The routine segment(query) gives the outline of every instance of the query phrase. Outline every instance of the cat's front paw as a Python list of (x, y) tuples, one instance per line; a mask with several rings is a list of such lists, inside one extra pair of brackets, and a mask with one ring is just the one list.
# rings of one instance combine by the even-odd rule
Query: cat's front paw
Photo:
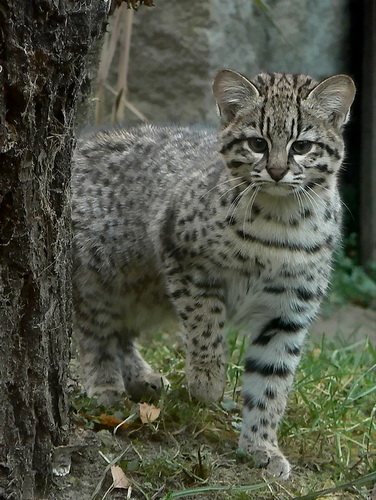
[(252, 458), (256, 467), (265, 468), (270, 475), (282, 480), (286, 480), (289, 478), (291, 471), (291, 466), (290, 464), (278, 447), (268, 448), (270, 447), (263, 447), (255, 445), (249, 441), (241, 437), (239, 441), (239, 448), (246, 451)]
[(126, 388), (132, 400), (136, 401), (140, 401), (143, 399), (158, 399), (163, 389), (164, 390), (169, 390), (170, 384), (168, 380), (163, 375), (159, 374), (153, 372), (137, 380), (132, 381), (132, 383), (128, 384)]
[(215, 402), (222, 398), (225, 386), (225, 370), (216, 368), (212, 370), (208, 369), (187, 368), (187, 376), (189, 391), (194, 398), (207, 404)]
[(266, 471), (273, 476), (277, 478), (282, 480), (286, 480), (289, 478), (291, 471), (291, 465), (282, 453), (277, 454), (271, 454), (269, 462), (266, 467)]

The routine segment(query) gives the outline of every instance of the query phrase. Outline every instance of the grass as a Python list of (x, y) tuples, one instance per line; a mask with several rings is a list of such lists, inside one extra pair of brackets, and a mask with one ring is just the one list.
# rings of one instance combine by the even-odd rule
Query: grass
[(371, 454), (372, 442), (371, 434), (375, 429), (375, 386), (376, 353), (371, 343), (364, 340), (348, 346), (337, 347), (332, 342), (325, 341), (307, 352), (298, 375), (295, 390), (290, 397), (290, 408), (282, 428), (282, 437), (300, 442), (300, 462), (307, 466), (330, 471), (337, 480), (346, 479), (350, 470), (356, 470), (360, 473), (375, 470), (376, 456)]
[(345, 238), (344, 247), (336, 252), (330, 293), (327, 301), (327, 305), (334, 304), (341, 305), (345, 305), (350, 302), (360, 306), (376, 309), (376, 262), (369, 262), (366, 267), (362, 267), (359, 263), (358, 258), (358, 238), (356, 234), (352, 233)]
[[(308, 347), (297, 375), (294, 389), (290, 396), (289, 407), (280, 430), (280, 445), (295, 467), (292, 479), (284, 483), (272, 480), (263, 471), (252, 468), (251, 461), (237, 452), (236, 447), (241, 420), (240, 411), (241, 406), (240, 383), (242, 369), (240, 360), (244, 349), (244, 338), (237, 332), (231, 332), (229, 339), (230, 362), (228, 369), (228, 383), (223, 402), (209, 407), (191, 400), (184, 386), (184, 360), (179, 340), (160, 334), (144, 353), (149, 362), (168, 375), (173, 387), (169, 394), (164, 394), (158, 404), (162, 411), (160, 417), (152, 423), (144, 425), (136, 424), (112, 437), (109, 430), (103, 430), (98, 434), (103, 440), (102, 451), (112, 460), (121, 455), (121, 450), (128, 447), (127, 452), (118, 461), (131, 483), (136, 498), (171, 500), (181, 498), (226, 499), (312, 499), (316, 498), (367, 499), (367, 492), (376, 478), (375, 428), (376, 354), (374, 347), (366, 339), (349, 346), (323, 339), (321, 343)], [(92, 401), (76, 396), (75, 403), (81, 413), (114, 413), (120, 418), (127, 418), (131, 410), (129, 404), (120, 409), (95, 408)], [(103, 499), (103, 493), (98, 492), (90, 498)], [(88, 425), (98, 425), (89, 420)], [(105, 483), (103, 492), (109, 488)]]

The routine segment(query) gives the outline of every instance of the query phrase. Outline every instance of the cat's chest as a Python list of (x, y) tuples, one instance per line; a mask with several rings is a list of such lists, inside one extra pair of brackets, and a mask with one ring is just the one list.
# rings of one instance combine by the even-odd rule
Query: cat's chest
[(257, 298), (262, 288), (262, 276), (255, 274), (246, 274), (233, 270), (230, 272), (223, 272), (224, 296), (228, 320), (234, 324), (243, 326), (247, 323), (249, 318), (260, 313), (260, 309)]
[(208, 259), (220, 267), (227, 269), (234, 269), (255, 275), (265, 272), (275, 272), (282, 267), (286, 268), (307, 265), (326, 255), (330, 255), (333, 247), (338, 238), (339, 230), (328, 218), (307, 211), (305, 215), (298, 217), (284, 220), (277, 216), (254, 216), (248, 219), (241, 219), (227, 220), (223, 223), (212, 223), (205, 230), (205, 237), (200, 239), (197, 245), (200, 253), (204, 253)]
[(327, 250), (331, 251), (339, 236), (340, 205), (337, 191), (333, 189), (317, 196), (317, 200), (301, 196), (273, 196), (260, 192), (256, 195), (247, 193), (235, 195), (228, 189), (219, 196), (213, 190), (210, 197), (191, 198), (192, 193), (187, 193), (178, 203), (179, 209), (175, 225), (177, 244), (185, 249), (188, 254), (202, 256), (225, 268), (235, 268), (241, 270), (251, 269), (260, 262), (262, 266), (272, 261), (290, 262), (292, 258), (297, 263), (309, 261), (313, 255)]

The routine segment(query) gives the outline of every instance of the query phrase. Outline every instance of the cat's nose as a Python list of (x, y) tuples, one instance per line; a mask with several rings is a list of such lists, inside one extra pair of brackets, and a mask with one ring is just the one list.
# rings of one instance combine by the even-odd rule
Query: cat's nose
[(279, 167), (271, 167), (266, 169), (269, 175), (273, 180), (277, 182), (281, 180), (285, 175), (286, 174), (288, 169), (287, 168)]

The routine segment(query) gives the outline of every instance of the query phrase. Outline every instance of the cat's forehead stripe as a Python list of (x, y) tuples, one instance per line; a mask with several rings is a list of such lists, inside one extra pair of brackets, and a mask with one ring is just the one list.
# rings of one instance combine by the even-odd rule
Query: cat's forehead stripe
[(256, 86), (263, 100), (260, 109), (260, 117), (259, 124), (263, 134), (270, 139), (273, 134), (286, 134), (289, 138), (300, 135), (302, 123), (300, 107), (301, 99), (306, 97), (311, 89), (317, 84), (310, 76), (298, 74), (270, 73), (261, 73), (251, 80)]
[(310, 90), (314, 87), (316, 83), (310, 76), (301, 74), (270, 73), (261, 73), (251, 80), (259, 91), (261, 96), (274, 95), (272, 94), (278, 95), (283, 94), (298, 97), (306, 97)]

